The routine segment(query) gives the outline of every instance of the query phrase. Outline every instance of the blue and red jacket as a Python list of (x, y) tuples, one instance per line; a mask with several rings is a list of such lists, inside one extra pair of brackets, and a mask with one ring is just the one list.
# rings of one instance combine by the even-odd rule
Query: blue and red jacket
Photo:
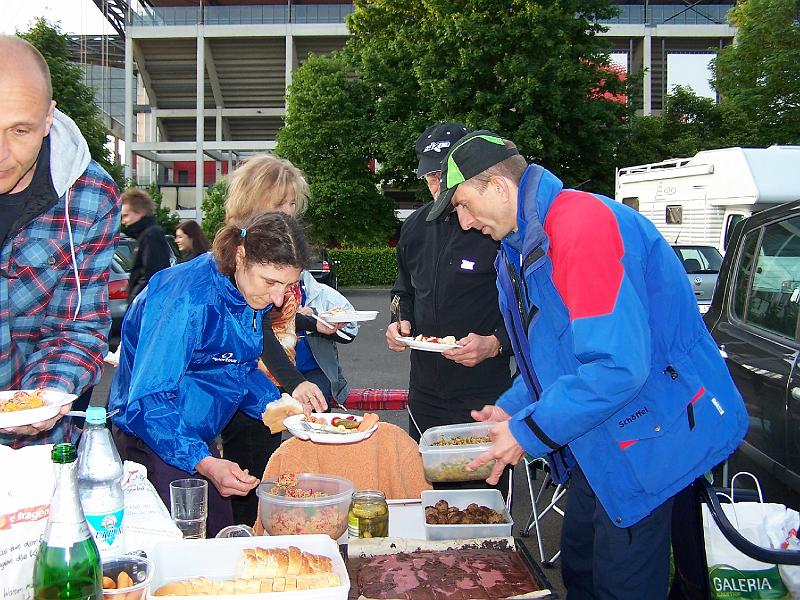
[(547, 456), (555, 475), (563, 480), (576, 460), (612, 521), (619, 527), (631, 526), (732, 453), (744, 437), (748, 424), (746, 409), (715, 344), (701, 319), (692, 290), (677, 256), (651, 222), (623, 204), (589, 193), (565, 189), (556, 176), (537, 165), (530, 165), (519, 184), (517, 230), (504, 239), (496, 262), (500, 304), (521, 373), (496, 404), (511, 415), (510, 428), (516, 440), (533, 457)]

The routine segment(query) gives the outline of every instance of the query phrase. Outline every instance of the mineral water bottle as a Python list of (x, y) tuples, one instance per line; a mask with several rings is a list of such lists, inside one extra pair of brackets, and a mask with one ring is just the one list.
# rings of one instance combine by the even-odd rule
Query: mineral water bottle
[(76, 476), (76, 449), (71, 443), (54, 445), (51, 455), (55, 468), (55, 489), (50, 503), (48, 520), (34, 565), (33, 584), (35, 600), (102, 600), (102, 569), (99, 553), (81, 509)]
[(123, 476), (123, 465), (109, 430), (106, 426), (106, 410), (102, 407), (90, 406), (86, 413), (86, 425), (79, 444), (77, 477), (83, 511), (101, 555), (104, 559), (124, 552), (124, 496), (121, 484)]

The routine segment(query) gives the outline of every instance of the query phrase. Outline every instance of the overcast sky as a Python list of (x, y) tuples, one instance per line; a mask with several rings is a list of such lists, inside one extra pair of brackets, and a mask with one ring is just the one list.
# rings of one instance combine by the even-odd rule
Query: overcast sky
[[(59, 22), (63, 32), (89, 34), (116, 33), (91, 0), (0, 0), (0, 33), (13, 33), (18, 29), (25, 30), (37, 16), (45, 16), (50, 22)], [(675, 85), (690, 86), (698, 95), (714, 98), (715, 95), (708, 82), (710, 75), (708, 64), (713, 55), (707, 54), (669, 54), (668, 59), (668, 89), (672, 90)], [(623, 54), (612, 54), (612, 61), (627, 68), (627, 56)]]
[(114, 30), (91, 0), (0, 0), (0, 33), (14, 33), (17, 29), (26, 30), (36, 17), (43, 16), (52, 22), (59, 22), (63, 33), (74, 33), (91, 34), (112, 33)]

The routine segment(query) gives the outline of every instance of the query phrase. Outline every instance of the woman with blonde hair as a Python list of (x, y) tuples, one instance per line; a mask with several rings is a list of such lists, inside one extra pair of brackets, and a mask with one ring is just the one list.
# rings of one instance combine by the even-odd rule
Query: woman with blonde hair
[[(305, 207), (308, 194), (308, 185), (302, 171), (289, 161), (269, 155), (258, 155), (248, 160), (229, 176), (229, 189), (225, 204), (227, 225), (238, 225), (259, 214), (267, 212), (279, 212), (292, 216), (300, 215)], [(336, 330), (325, 327), (308, 316), (298, 314), (302, 299), (300, 285), (293, 285), (286, 292), (281, 310), (274, 310), (264, 318), (264, 341), (262, 359), (266, 371), (273, 383), (302, 403), (327, 406), (327, 399), (318, 386), (304, 378), (295, 365), (295, 350), (297, 343), (297, 328), (316, 331), (324, 335), (334, 335)], [(234, 417), (222, 434), (224, 454), (258, 477), (262, 475), (268, 459), (281, 442), (280, 434), (273, 434), (258, 420), (252, 418), (240, 411)], [(254, 523), (257, 512), (257, 497), (253, 493), (233, 500), (234, 519), (239, 523)]]
[(226, 223), (235, 225), (245, 221), (253, 215), (268, 212), (281, 212), (295, 216), (301, 215), (305, 208), (308, 194), (308, 185), (302, 171), (287, 160), (268, 155), (256, 155), (232, 172), (229, 178), (228, 193), (225, 201)]

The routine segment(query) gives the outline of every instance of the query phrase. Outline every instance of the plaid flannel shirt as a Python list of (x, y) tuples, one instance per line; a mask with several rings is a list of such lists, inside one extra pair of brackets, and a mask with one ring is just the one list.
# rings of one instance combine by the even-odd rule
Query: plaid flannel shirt
[[(93, 160), (84, 172), (55, 204), (8, 238), (0, 253), (0, 264), (11, 277), (0, 277), (0, 390), (50, 387), (78, 395), (99, 380), (104, 357), (107, 352), (110, 323), (107, 288), (109, 269), (119, 231), (120, 211), (118, 192), (112, 178)], [(69, 419), (64, 419), (52, 430), (36, 436), (19, 438), (0, 435), (0, 443), (18, 448), (33, 443), (52, 443), (69, 439), (73, 427)], [(78, 288), (75, 280), (65, 208), (68, 195), (68, 209), (81, 292), (81, 300), (77, 318), (73, 318), (78, 308)]]

